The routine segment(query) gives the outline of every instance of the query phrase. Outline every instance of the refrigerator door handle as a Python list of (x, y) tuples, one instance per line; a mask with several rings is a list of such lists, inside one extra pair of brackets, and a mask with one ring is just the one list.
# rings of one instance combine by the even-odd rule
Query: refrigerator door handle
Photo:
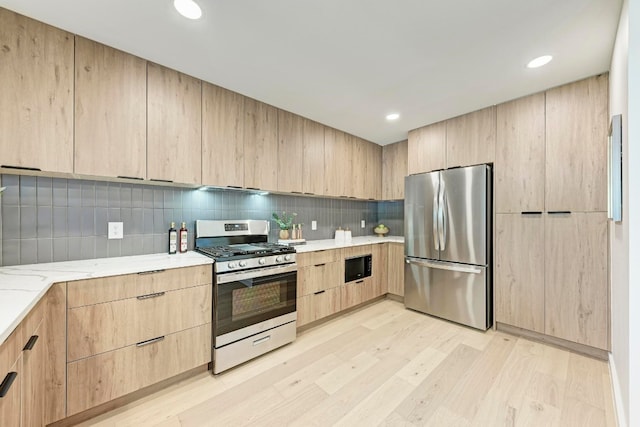
[(482, 273), (482, 270), (479, 268), (474, 266), (457, 264), (438, 261), (434, 261), (418, 259), (407, 257), (405, 262), (408, 264), (414, 264), (430, 268), (442, 269), (447, 270), (465, 273), (478, 274)]
[(444, 251), (446, 248), (446, 233), (445, 226), (446, 228), (445, 215), (445, 192), (444, 183), (442, 180), (439, 187), (438, 202), (438, 235), (440, 250)]
[(439, 214), (438, 195), (436, 194), (433, 199), (433, 223), (432, 221), (433, 235), (434, 248), (437, 252), (440, 248), (439, 237)]

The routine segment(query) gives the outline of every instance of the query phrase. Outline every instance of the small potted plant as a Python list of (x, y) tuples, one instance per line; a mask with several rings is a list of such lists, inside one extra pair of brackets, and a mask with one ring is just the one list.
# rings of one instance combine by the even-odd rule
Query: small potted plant
[(297, 213), (287, 214), (284, 210), (281, 216), (274, 212), (272, 215), (276, 223), (280, 229), (279, 238), (286, 241), (289, 237), (289, 230), (292, 228), (294, 219), (297, 215)]

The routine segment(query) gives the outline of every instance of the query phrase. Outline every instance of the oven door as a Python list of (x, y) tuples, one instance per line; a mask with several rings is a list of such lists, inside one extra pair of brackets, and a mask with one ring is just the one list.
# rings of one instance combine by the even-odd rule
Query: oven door
[(290, 264), (285, 266), (270, 267), (253, 270), (221, 274), (217, 275), (214, 290), (214, 336), (216, 337), (290, 313), (295, 313), (296, 309), (297, 264)]

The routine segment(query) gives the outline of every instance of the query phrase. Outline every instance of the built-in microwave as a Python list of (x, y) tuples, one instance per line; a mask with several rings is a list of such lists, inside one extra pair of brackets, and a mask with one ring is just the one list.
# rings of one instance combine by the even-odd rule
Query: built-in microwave
[(345, 259), (345, 283), (371, 276), (372, 272), (372, 254), (354, 257)]

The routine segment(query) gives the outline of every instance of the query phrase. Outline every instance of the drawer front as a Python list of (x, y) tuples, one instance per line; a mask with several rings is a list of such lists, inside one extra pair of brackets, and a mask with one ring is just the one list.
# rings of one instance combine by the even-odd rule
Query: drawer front
[(336, 287), (313, 294), (301, 297), (297, 299), (297, 326), (299, 327), (341, 311), (341, 287)]
[(168, 334), (211, 322), (212, 294), (212, 285), (205, 285), (180, 290), (150, 294), (124, 300), (69, 309), (68, 316), (67, 360), (72, 361), (124, 347), (159, 336)]
[(366, 278), (351, 282), (350, 282), (341, 287), (341, 308), (344, 310), (355, 306), (364, 302), (366, 296), (370, 295), (368, 288), (371, 288), (371, 278)]
[(166, 336), (162, 339), (146, 345), (138, 346), (134, 345), (67, 364), (67, 417), (125, 395), (147, 386), (208, 363), (211, 359), (211, 323), (197, 327)]
[(342, 264), (339, 260), (335, 262), (323, 263), (299, 268), (297, 282), (297, 296), (303, 296), (308, 295), (320, 291), (339, 286), (342, 282)]
[(212, 283), (212, 269), (211, 264), (199, 266), (161, 270), (147, 272), (68, 282), (68, 307), (71, 308), (125, 299), (153, 293), (179, 289)]
[(309, 252), (300, 253), (296, 255), (296, 262), (298, 266), (303, 267), (318, 264), (328, 263), (337, 261), (340, 257), (340, 250), (323, 250), (319, 251)]
[(372, 254), (372, 249), (373, 251), (372, 245), (363, 245), (359, 246), (347, 247), (343, 249), (343, 258), (345, 259), (353, 257)]

